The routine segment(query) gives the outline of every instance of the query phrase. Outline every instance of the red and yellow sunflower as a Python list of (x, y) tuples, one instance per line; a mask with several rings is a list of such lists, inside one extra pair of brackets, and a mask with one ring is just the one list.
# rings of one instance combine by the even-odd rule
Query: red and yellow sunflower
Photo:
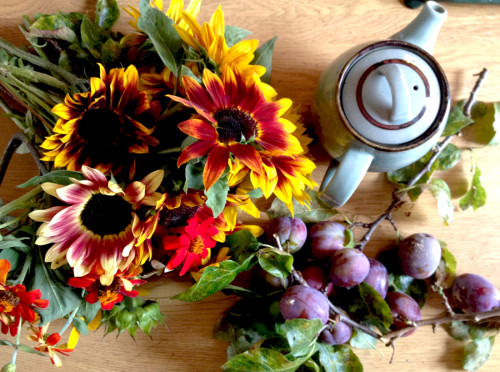
[(145, 222), (138, 217), (136, 212), (143, 204), (153, 209), (161, 195), (155, 192), (163, 178), (163, 171), (155, 171), (140, 181), (133, 182), (124, 189), (108, 179), (98, 170), (83, 166), (82, 171), (86, 179), (82, 181), (73, 180), (73, 184), (65, 186), (51, 183), (41, 184), (44, 191), (67, 204), (33, 212), (29, 214), (33, 220), (43, 222), (37, 232), (36, 244), (41, 245), (52, 244), (45, 257), (45, 262), (52, 262), (51, 268), (55, 269), (66, 263), (72, 267), (75, 277), (82, 277), (90, 273), (100, 276), (101, 285), (111, 285), (117, 272), (124, 272), (133, 264), (142, 264), (151, 257), (150, 246), (146, 243), (152, 234)]
[(199, 116), (180, 123), (178, 127), (183, 132), (198, 140), (184, 149), (178, 159), (179, 166), (193, 159), (208, 155), (203, 175), (203, 182), (207, 191), (220, 177), (232, 159), (236, 158), (253, 171), (259, 174), (263, 172), (263, 163), (260, 151), (277, 151), (289, 154), (300, 154), (303, 150), (297, 138), (291, 134), (297, 127), (281, 116), (291, 107), (291, 101), (287, 99), (272, 101), (267, 100), (259, 86), (257, 77), (249, 83), (236, 71), (226, 68), (221, 79), (206, 68), (203, 72), (203, 87), (190, 77), (184, 76), (183, 81), (188, 99), (172, 96), (170, 98), (196, 110)]
[(148, 100), (146, 92), (138, 90), (139, 78), (136, 68), (131, 64), (127, 69), (116, 68), (107, 73), (100, 63), (100, 78), (92, 77), (90, 92), (67, 95), (63, 103), (54, 106), (52, 112), (60, 117), (54, 128), (54, 134), (46, 138), (41, 146), (45, 153), (42, 160), (53, 161), (55, 167), (78, 171), (85, 165), (99, 170), (104, 173), (112, 171), (115, 175), (123, 170), (128, 172), (129, 179), (134, 176), (137, 156), (149, 152), (149, 147), (158, 145), (159, 141), (151, 135), (154, 130), (153, 123), (160, 110), (159, 104)]
[(10, 271), (11, 265), (9, 261), (4, 259), (0, 259), (0, 321), (2, 333), (6, 334), (10, 331), (11, 336), (16, 336), (20, 322), (26, 321), (32, 324), (35, 320), (35, 308), (43, 309), (48, 307), (50, 301), (41, 299), (42, 295), (41, 291), (38, 289), (30, 291), (26, 291), (26, 287), (21, 284), (10, 286), (6, 284), (8, 272)]

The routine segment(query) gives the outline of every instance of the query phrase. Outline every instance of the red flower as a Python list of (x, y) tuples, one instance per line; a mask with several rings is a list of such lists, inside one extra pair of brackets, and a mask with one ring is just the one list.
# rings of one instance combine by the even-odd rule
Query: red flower
[(212, 217), (205, 219), (200, 223), (200, 217), (197, 215), (188, 220), (188, 225), (179, 228), (173, 229), (179, 236), (166, 235), (163, 239), (163, 246), (165, 250), (175, 250), (175, 252), (167, 264), (167, 269), (172, 270), (183, 262), (184, 263), (180, 272), (181, 276), (185, 274), (188, 270), (195, 269), (200, 266), (202, 260), (208, 256), (209, 250), (215, 246), (217, 242), (212, 238), (220, 232), (214, 225), (214, 218)]
[(17, 334), (17, 329), (21, 320), (31, 323), (35, 321), (35, 313), (34, 308), (47, 308), (50, 301), (41, 299), (43, 293), (38, 289), (27, 292), (25, 286), (21, 284), (13, 286), (9, 286), (5, 284), (7, 275), (11, 267), (10, 262), (4, 259), (0, 259), (0, 320), (2, 333), (7, 334), (9, 331), (13, 337)]
[(111, 310), (115, 304), (122, 301), (124, 296), (131, 297), (136, 297), (139, 291), (133, 290), (133, 286), (146, 283), (146, 281), (137, 279), (138, 280), (131, 280), (118, 276), (115, 277), (115, 278), (109, 286), (102, 285), (98, 277), (89, 275), (82, 277), (73, 277), (68, 280), (68, 284), (74, 287), (82, 288), (89, 292), (84, 299), (88, 302), (92, 304), (100, 301), (102, 310)]
[[(40, 344), (34, 348), (37, 350), (44, 353), (48, 353), (52, 363), (57, 366), (61, 366), (62, 364), (60, 359), (57, 355), (56, 352), (66, 356), (75, 349), (70, 347), (66, 344), (56, 346), (59, 342), (61, 338), (60, 333), (54, 333), (50, 335), (47, 335), (48, 327), (50, 323), (48, 323), (42, 327), (38, 327), (38, 329), (33, 327), (30, 328), (31, 333), (27, 338)], [(72, 332), (69, 343), (76, 343), (78, 336), (78, 332)], [(76, 338), (71, 341), (71, 337)]]

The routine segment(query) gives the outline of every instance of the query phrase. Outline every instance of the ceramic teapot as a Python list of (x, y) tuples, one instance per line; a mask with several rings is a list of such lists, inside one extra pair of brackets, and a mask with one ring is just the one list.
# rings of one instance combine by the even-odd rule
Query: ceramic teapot
[(368, 43), (351, 49), (339, 57), (323, 72), (316, 89), (312, 108), (319, 138), (324, 147), (333, 159), (326, 173), (320, 188), (320, 197), (330, 205), (338, 207), (346, 203), (359, 185), (367, 171), (385, 172), (402, 168), (416, 161), (428, 152), (440, 137), (450, 111), (450, 98), (448, 82), (442, 69), (432, 55), (434, 43), (447, 14), (446, 9), (434, 1), (428, 1), (417, 17), (406, 27), (388, 40)]

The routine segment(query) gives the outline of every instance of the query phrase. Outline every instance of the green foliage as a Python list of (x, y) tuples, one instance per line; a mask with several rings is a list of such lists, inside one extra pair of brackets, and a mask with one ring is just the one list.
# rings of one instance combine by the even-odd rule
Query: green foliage
[(397, 274), (393, 272), (389, 272), (389, 288), (395, 291), (407, 294), (411, 297), (418, 303), (421, 309), (424, 305), (428, 296), (428, 292), (426, 283), (424, 280), (416, 279), (406, 275), (402, 274)]
[(466, 100), (458, 101), (451, 110), (445, 127), (443, 131), (442, 136), (449, 136), (458, 134), (462, 129), (471, 124), (475, 122), (473, 119), (464, 115), (463, 110)]
[(445, 288), (449, 288), (453, 282), (456, 276), (456, 269), (457, 263), (455, 258), (452, 253), (448, 250), (445, 242), (440, 241), (442, 252), (440, 262), (436, 271), (434, 275), (435, 282), (440, 286)]
[(46, 174), (42, 176), (36, 176), (32, 178), (26, 182), (17, 186), (22, 188), (35, 186), (47, 182), (49, 182), (61, 185), (67, 185), (72, 184), (71, 177), (77, 180), (81, 180), (85, 179), (82, 173), (74, 171), (59, 170), (55, 170)]
[(244, 39), (247, 36), (251, 34), (251, 31), (249, 31), (239, 27), (230, 25), (226, 25), (225, 28), (225, 37), (226, 43), (228, 47), (232, 47), (233, 46)]
[(287, 340), (290, 350), (288, 355), (295, 357), (301, 357), (310, 354), (312, 349), (314, 348), (314, 343), (319, 332), (322, 328), (322, 322), (318, 319), (306, 320), (308, 319), (294, 319), (290, 320), (286, 320), (285, 323), (277, 324), (277, 333)]
[(293, 256), (289, 253), (283, 251), (276, 248), (264, 248), (259, 251), (257, 255), (260, 266), (265, 270), (271, 274), (284, 280), (291, 274), (292, 270), (293, 260)]
[(149, 300), (144, 300), (138, 297), (134, 298), (125, 297), (121, 303), (116, 304), (111, 310), (102, 312), (102, 317), (101, 324), (104, 324), (106, 328), (106, 335), (118, 329), (118, 335), (126, 330), (134, 338), (138, 328), (150, 336), (151, 330), (160, 324), (164, 324), (165, 315), (161, 313), (159, 304), (155, 301)]
[(340, 294), (335, 297), (345, 297), (346, 302), (343, 306), (353, 318), (364, 321), (365, 323), (376, 326), (382, 332), (388, 331), (393, 322), (392, 314), (388, 305), (376, 290), (372, 288), (369, 284), (362, 282), (360, 285), (348, 290), (345, 295)]
[(35, 21), (30, 27), (29, 32), (27, 35), (29, 40), (38, 37), (51, 39), (52, 38), (63, 40), (72, 43), (78, 43), (78, 37), (76, 33), (76, 26), (72, 19), (67, 15), (60, 12), (53, 15), (39, 15)]
[(175, 29), (173, 20), (157, 9), (150, 6), (149, 0), (141, 0), (140, 5), (140, 9), (141, 15), (138, 21), (138, 27), (145, 33), (146, 33), (153, 44), (155, 49), (165, 66), (173, 73), (176, 78), (180, 76), (181, 66), (181, 60), (183, 55), (182, 40)]
[(349, 342), (349, 344), (353, 347), (360, 349), (376, 349), (377, 341), (374, 337), (366, 333), (359, 330), (355, 330)]
[(500, 102), (476, 102), (472, 107), (471, 112), (471, 116), (475, 123), (468, 128), (467, 129), (465, 135), (481, 145), (498, 145), (498, 139), (497, 134), (500, 121)]
[(476, 163), (474, 174), (472, 179), (470, 188), (466, 194), (459, 200), (459, 205), (462, 210), (465, 210), (471, 207), (476, 210), (486, 204), (487, 196), (486, 191), (481, 183), (481, 172), (479, 168)]
[(82, 298), (70, 287), (67, 284), (60, 281), (49, 267), (47, 267), (42, 257), (40, 250), (36, 255), (34, 273), (32, 282), (29, 290), (40, 289), (43, 299), (49, 300), (49, 306), (45, 309), (39, 310), (42, 325), (57, 319), (62, 318), (70, 313), (80, 305)]
[(224, 173), (213, 185), (209, 190), (205, 190), (205, 195), (207, 196), (206, 205), (212, 209), (213, 215), (215, 217), (219, 216), (222, 212), (225, 206), (228, 192), (229, 192), (228, 177), (228, 173)]
[(266, 70), (265, 74), (261, 78), (261, 80), (266, 83), (270, 83), (271, 72), (272, 68), (272, 58), (274, 50), (274, 46), (277, 39), (277, 37), (274, 37), (261, 46), (256, 50), (254, 54), (254, 58), (251, 64), (265, 66)]
[(451, 192), (446, 182), (440, 179), (432, 179), (426, 184), (421, 184), (413, 186), (412, 188), (417, 188), (428, 189), (433, 195), (437, 202), (438, 213), (443, 220), (445, 225), (449, 224), (453, 218), (454, 212), (454, 206), (451, 200)]
[(493, 336), (488, 338), (476, 339), (467, 344), (464, 350), (463, 368), (468, 371), (477, 371), (484, 365), (491, 355), (495, 339)]
[(318, 360), (324, 371), (339, 372), (363, 372), (363, 367), (359, 359), (349, 347), (345, 345), (335, 345), (335, 346), (319, 343), (317, 343), (318, 356)]
[(98, 0), (96, 4), (96, 8), (95, 21), (96, 25), (101, 28), (107, 30), (111, 29), (118, 20), (120, 16), (120, 11), (119, 6), (116, 0)]
[[(293, 205), (294, 212), (293, 217), (302, 219), (306, 223), (313, 223), (326, 220), (339, 213), (337, 210), (321, 200), (319, 197), (318, 192), (311, 190), (307, 190), (307, 192), (311, 198), (310, 208), (300, 204), (294, 200)], [(282, 201), (275, 197), (270, 207), (266, 212), (270, 219), (281, 217), (292, 217), (291, 213), (287, 206)]]

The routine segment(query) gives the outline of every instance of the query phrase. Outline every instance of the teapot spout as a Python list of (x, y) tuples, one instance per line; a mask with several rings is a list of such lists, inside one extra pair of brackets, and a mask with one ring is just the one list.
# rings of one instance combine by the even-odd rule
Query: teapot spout
[(441, 27), (447, 17), (447, 13), (446, 9), (435, 1), (427, 1), (418, 16), (406, 27), (391, 37), (391, 39), (405, 41), (417, 45), (431, 54), (433, 53), (433, 48)]

